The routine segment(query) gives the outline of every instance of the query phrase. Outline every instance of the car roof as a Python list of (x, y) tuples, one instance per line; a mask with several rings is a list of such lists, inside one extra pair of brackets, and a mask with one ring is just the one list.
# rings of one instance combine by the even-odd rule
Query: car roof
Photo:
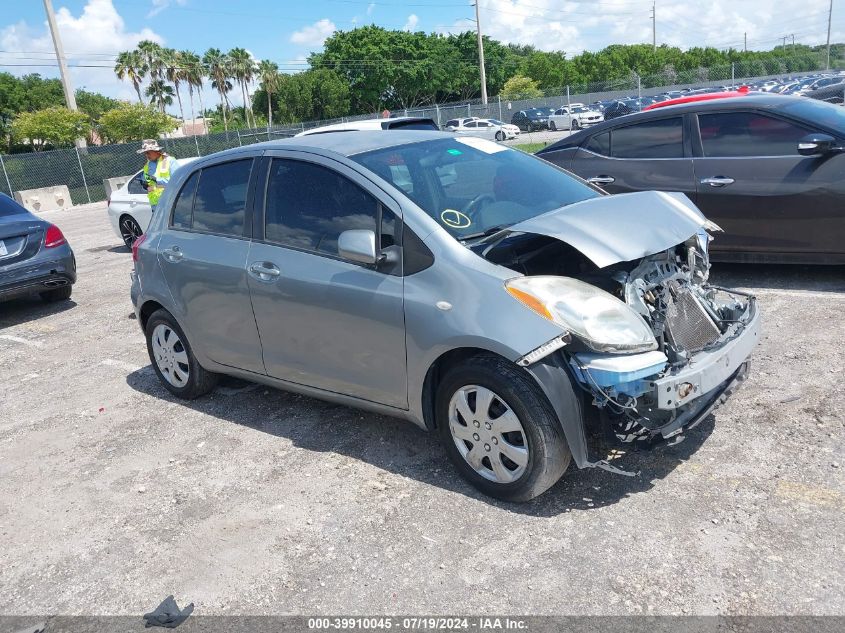
[(299, 133), (295, 136), (304, 136), (323, 133), (332, 131), (355, 130), (381, 130), (388, 129), (384, 126), (394, 126), (398, 123), (405, 122), (432, 122), (431, 119), (424, 117), (409, 117), (376, 118), (345, 122), (314, 128)]
[(348, 157), (376, 150), (437, 139), (456, 139), (453, 133), (430, 130), (411, 130), (399, 129), (386, 133), (382, 130), (360, 131), (336, 131), (269, 141), (223, 151), (211, 156), (243, 155), (251, 150), (255, 151), (280, 150), (316, 151), (318, 153), (333, 153)]
[(780, 109), (791, 104), (802, 103), (806, 101), (806, 97), (765, 93), (753, 93), (743, 96), (684, 103), (636, 112), (595, 124), (588, 129), (577, 132), (553, 144), (538, 150), (537, 155), (566, 148), (580, 145), (587, 136), (592, 136), (602, 131), (633, 123), (672, 116), (680, 116), (688, 112), (705, 113), (710, 111), (743, 110), (748, 108), (776, 110)]
[(651, 104), (644, 110), (650, 110), (668, 107), (675, 105), (718, 99), (747, 96), (750, 92), (747, 86), (743, 86), (738, 91), (716, 91), (692, 94)]

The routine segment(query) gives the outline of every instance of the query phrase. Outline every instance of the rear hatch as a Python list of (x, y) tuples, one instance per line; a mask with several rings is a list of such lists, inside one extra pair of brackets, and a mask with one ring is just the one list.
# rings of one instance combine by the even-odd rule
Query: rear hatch
[(42, 222), (27, 214), (2, 217), (0, 221), (0, 270), (31, 258), (39, 252), (44, 236), (44, 226)]

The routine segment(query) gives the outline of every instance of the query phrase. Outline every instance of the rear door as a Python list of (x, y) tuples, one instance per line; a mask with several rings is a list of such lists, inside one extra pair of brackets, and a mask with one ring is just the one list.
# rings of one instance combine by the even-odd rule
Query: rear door
[(185, 329), (193, 346), (201, 349), (209, 358), (220, 364), (264, 374), (258, 331), (252, 311), (246, 268), (251, 232), (251, 175), (254, 159), (250, 157), (231, 160), (204, 167), (190, 176), (179, 192), (172, 210), (167, 230), (163, 231), (158, 246), (159, 261), (176, 306), (178, 319)]
[(698, 193), (697, 203), (706, 216), (725, 229), (713, 243), (713, 250), (730, 254), (767, 252), (785, 254), (842, 253), (843, 192), (842, 184), (845, 179), (845, 155), (838, 153), (823, 157), (798, 155), (797, 148), (798, 140), (814, 130), (810, 126), (771, 114), (750, 110), (714, 112), (696, 116), (700, 133), (699, 157), (694, 159)]
[(274, 150), (265, 182), (264, 218), (259, 221), (247, 264), (253, 308), (260, 331), (267, 373), (275, 378), (401, 408), (407, 409), (407, 388), (403, 288), (400, 256), (396, 265), (363, 265), (340, 258), (336, 243), (341, 232), (352, 229), (374, 230), (382, 252), (399, 248), (401, 224), (398, 205), (353, 170), (330, 159)]
[(572, 171), (588, 181), (601, 187), (610, 193), (622, 193), (647, 190), (657, 190), (683, 192), (694, 201), (695, 195), (695, 184), (688, 130), (688, 123), (683, 116), (679, 115), (618, 126), (593, 135), (582, 144), (571, 163)]

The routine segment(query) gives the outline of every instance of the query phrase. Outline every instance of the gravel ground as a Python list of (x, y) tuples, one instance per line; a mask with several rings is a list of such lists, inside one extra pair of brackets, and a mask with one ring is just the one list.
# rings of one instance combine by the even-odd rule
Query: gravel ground
[(716, 266), (715, 281), (757, 291), (765, 318), (765, 332), (743, 389), (678, 445), (624, 456), (620, 465), (642, 472), (635, 478), (573, 468), (555, 488), (530, 504), (505, 504), (482, 496), (460, 480), (433, 438), (410, 424), (246, 383), (227, 381), (208, 397), (189, 403), (174, 400), (155, 380), (128, 296), (131, 258), (110, 230), (102, 204), (43, 215), (60, 226), (76, 250), (80, 279), (70, 303), (56, 307), (25, 299), (0, 306), (0, 604), (0, 614), (138, 614), (153, 609), (167, 594), (196, 605), (196, 614), (451, 613), (578, 614), (845, 614), (843, 408), (845, 278), (841, 268)]

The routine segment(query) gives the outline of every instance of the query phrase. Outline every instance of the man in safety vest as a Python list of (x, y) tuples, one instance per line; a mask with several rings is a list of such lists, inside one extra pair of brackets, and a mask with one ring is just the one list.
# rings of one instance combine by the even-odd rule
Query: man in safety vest
[(144, 154), (147, 160), (143, 169), (142, 184), (146, 186), (148, 198), (151, 206), (154, 210), (163, 192), (173, 173), (179, 166), (178, 161), (166, 154), (155, 139), (147, 139), (142, 142), (142, 148), (136, 152), (140, 154)]

